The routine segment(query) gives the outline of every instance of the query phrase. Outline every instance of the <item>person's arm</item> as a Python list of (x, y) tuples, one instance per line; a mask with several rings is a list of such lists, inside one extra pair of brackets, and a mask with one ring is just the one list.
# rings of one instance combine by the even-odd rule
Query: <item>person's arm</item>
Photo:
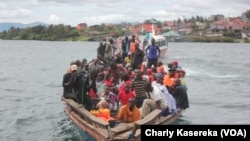
[(161, 50), (160, 50), (158, 46), (157, 47), (158, 53), (158, 57), (160, 57)]

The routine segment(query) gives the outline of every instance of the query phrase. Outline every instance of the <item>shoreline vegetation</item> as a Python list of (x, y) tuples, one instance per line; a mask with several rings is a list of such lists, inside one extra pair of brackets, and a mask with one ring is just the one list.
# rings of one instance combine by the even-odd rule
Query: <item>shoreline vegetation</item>
[[(93, 27), (93, 26), (86, 28), (87, 29), (78, 30), (74, 27), (67, 25), (59, 24), (61, 25), (49, 25), (48, 27), (40, 25), (23, 29), (17, 28), (12, 27), (9, 31), (6, 31), (0, 32), (0, 39), (3, 40), (30, 40), (51, 41), (99, 41), (106, 37), (111, 37), (115, 38), (123, 36), (126, 34), (129, 36), (130, 32), (122, 30), (122, 28), (116, 27), (106, 27), (105, 25), (101, 25), (105, 27), (97, 26)], [(234, 38), (234, 34), (232, 33), (227, 34), (229, 35), (225, 35), (218, 37), (211, 37), (201, 36), (196, 34), (192, 34), (184, 36), (183, 37), (181, 41), (171, 41), (174, 42), (212, 42), (223, 43), (221, 42), (228, 43), (250, 43), (250, 42), (249, 38)], [(94, 32), (98, 32), (99, 33), (94, 33)]]
[[(84, 23), (78, 24), (76, 28), (69, 25), (60, 24), (56, 25), (39, 25), (31, 27), (24, 28), (12, 27), (8, 30), (0, 31), (0, 40), (29, 40), (52, 41), (98, 41), (102, 40), (107, 37), (116, 38), (120, 37), (129, 36), (132, 34), (145, 35), (151, 29), (144, 29), (143, 25), (148, 24), (152, 24), (160, 30), (159, 34), (160, 33), (168, 33), (169, 31), (173, 31), (180, 35), (176, 37), (172, 35), (170, 36), (165, 36), (169, 42), (215, 42), (220, 43), (224, 42), (229, 43), (250, 43), (250, 10), (245, 12), (245, 21), (243, 21), (243, 17), (230, 17), (226, 18), (222, 15), (212, 15), (213, 19), (199, 16), (193, 17), (189, 19), (180, 19), (172, 21), (167, 22), (161, 22), (154, 19), (150, 19), (146, 20), (142, 23), (126, 23), (128, 22), (117, 24), (104, 24), (88, 26)], [(80, 24), (84, 25), (79, 28)], [(135, 33), (134, 29), (138, 29)]]

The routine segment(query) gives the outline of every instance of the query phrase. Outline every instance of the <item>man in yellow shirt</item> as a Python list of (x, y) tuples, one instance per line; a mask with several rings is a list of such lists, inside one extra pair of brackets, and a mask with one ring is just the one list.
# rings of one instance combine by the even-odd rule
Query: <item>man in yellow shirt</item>
[(130, 98), (128, 102), (129, 103), (121, 107), (120, 108), (116, 117), (116, 120), (119, 121), (128, 123), (132, 123), (140, 119), (140, 112), (138, 108), (137, 108), (135, 104), (135, 100), (134, 98)]

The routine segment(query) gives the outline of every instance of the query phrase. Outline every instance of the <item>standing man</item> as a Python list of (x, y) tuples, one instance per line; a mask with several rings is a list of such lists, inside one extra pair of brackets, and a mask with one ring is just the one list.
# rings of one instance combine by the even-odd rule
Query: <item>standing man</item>
[(106, 47), (103, 43), (103, 41), (100, 41), (99, 46), (97, 49), (97, 55), (98, 59), (100, 59), (102, 61), (106, 63), (105, 58), (104, 60), (105, 50)]
[(143, 61), (143, 59), (145, 55), (145, 53), (139, 48), (139, 44), (137, 43), (135, 43), (135, 49), (133, 54), (134, 54), (131, 61), (131, 68), (132, 66), (133, 70), (138, 69), (141, 65)]
[(129, 50), (129, 41), (127, 35), (123, 41), (122, 39), (122, 55), (123, 61), (125, 58), (126, 57), (127, 57)]
[(155, 44), (155, 40), (153, 37), (151, 40), (151, 45), (150, 45), (146, 48), (146, 52), (148, 60), (147, 64), (147, 68), (151, 68), (151, 67), (153, 64), (156, 69), (157, 65), (158, 59), (160, 56), (160, 51), (159, 47)]
[(94, 104), (94, 103), (90, 96), (91, 93), (94, 93), (94, 95), (97, 95), (96, 80), (98, 73), (98, 71), (96, 70), (91, 70), (89, 74), (90, 75), (84, 76), (86, 75), (74, 75), (73, 81), (70, 81), (73, 83), (71, 83), (74, 89), (77, 93), (76, 93), (78, 101), (81, 105), (82, 103), (84, 107), (85, 106), (86, 109), (90, 111), (93, 108)]
[(129, 42), (129, 51), (131, 54), (133, 58), (133, 54), (135, 49), (136, 40), (135, 39), (135, 34), (133, 34), (131, 40)]

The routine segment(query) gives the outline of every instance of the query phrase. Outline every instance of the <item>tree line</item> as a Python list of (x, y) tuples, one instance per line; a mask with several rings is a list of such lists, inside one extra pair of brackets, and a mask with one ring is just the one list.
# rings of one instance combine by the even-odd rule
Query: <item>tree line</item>
[(58, 25), (50, 25), (48, 26), (40, 25), (32, 27), (30, 27), (22, 29), (14, 27), (11, 27), (8, 31), (4, 31), (0, 33), (0, 37), (1, 39), (18, 40), (47, 40), (51, 41), (60, 40), (72, 37), (77, 37), (79, 36), (79, 32), (77, 31), (75, 27), (71, 27), (70, 25), (66, 25), (60, 24)]

